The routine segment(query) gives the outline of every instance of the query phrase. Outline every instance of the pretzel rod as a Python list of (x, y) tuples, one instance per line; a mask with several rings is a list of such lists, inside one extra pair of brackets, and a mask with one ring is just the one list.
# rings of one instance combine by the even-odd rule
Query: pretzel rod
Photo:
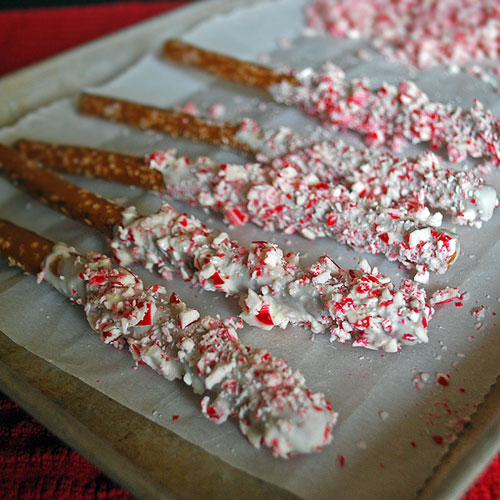
[(239, 83), (266, 90), (271, 86), (282, 82), (286, 82), (293, 85), (298, 83), (295, 77), (284, 73), (278, 73), (266, 67), (253, 63), (246, 62), (227, 56), (199, 48), (195, 46), (176, 39), (172, 39), (167, 41), (164, 45), (162, 51), (163, 56), (168, 59), (181, 64), (198, 68), (213, 74), (222, 79)]
[[(63, 243), (55, 244), (21, 228), (0, 220), (0, 255), (16, 262), (25, 270), (40, 271), (38, 278), (43, 279), (84, 309), (89, 324), (104, 342), (120, 349), (126, 346), (136, 362), (147, 365), (170, 381), (180, 378), (198, 394), (211, 393), (201, 399), (201, 412), (215, 423), (222, 423), (230, 416), (235, 417), (242, 432), (254, 447), (269, 446), (275, 456), (285, 458), (293, 455), (318, 451), (332, 440), (332, 432), (337, 416), (322, 393), (313, 393), (306, 387), (304, 377), (297, 371), (292, 371), (285, 360), (273, 356), (265, 350), (251, 348), (241, 343), (236, 332), (243, 325), (234, 319), (223, 320), (209, 316), (201, 317), (199, 311), (187, 307), (178, 296), (157, 285), (147, 289), (141, 280), (125, 267), (113, 268), (109, 258), (96, 253), (81, 255)], [(5, 252), (4, 247), (20, 249), (19, 244), (31, 248), (38, 243), (48, 247), (42, 267), (29, 268), (35, 262), (24, 252)]]
[(0, 219), (0, 257), (8, 260), (10, 264), (19, 267), (24, 271), (30, 273), (35, 273), (39, 272), (45, 259), (51, 252), (54, 244), (50, 241), (32, 232), (14, 225), (4, 220)]
[(13, 149), (0, 145), (0, 168), (10, 180), (21, 184), (34, 198), (74, 219), (96, 228), (108, 237), (113, 237), (113, 228), (122, 218), (121, 214), (123, 207), (66, 181), (53, 172), (38, 167)]
[(265, 242), (254, 242), (249, 250), (243, 248), (225, 234), (212, 231), (195, 219), (180, 213), (165, 203), (160, 211), (148, 217), (139, 217), (132, 207), (123, 211), (123, 220), (116, 228), (116, 235), (112, 243), (117, 259), (125, 264), (140, 262), (150, 269), (156, 268), (164, 279), (170, 279), (172, 272), (180, 272), (183, 278), (199, 285), (207, 291), (217, 291), (239, 298), (242, 309), (241, 317), (248, 323), (266, 329), (276, 326), (284, 328), (289, 324), (297, 325), (316, 332), (331, 331), (331, 341), (353, 341), (353, 345), (371, 348), (381, 348), (389, 352), (398, 351), (403, 344), (427, 342), (427, 325), (433, 314), (433, 309), (427, 305), (425, 292), (414, 283), (406, 281), (397, 289), (386, 276), (373, 269), (363, 260), (359, 270), (343, 270), (326, 256), (309, 268), (301, 266), (299, 256), (285, 253), (275, 245)]
[[(391, 260), (398, 260), (408, 266), (418, 266), (419, 279), (426, 279), (427, 271), (444, 272), (457, 256), (458, 238), (436, 228), (441, 222), (440, 213), (432, 216), (420, 201), (402, 200), (387, 207), (375, 204), (369, 204), (342, 185), (332, 186), (319, 181), (315, 176), (305, 176), (290, 164), (277, 171), (257, 164), (239, 165), (218, 165), (204, 157), (193, 160), (174, 157), (175, 151), (152, 154), (149, 160), (149, 166), (162, 172), (164, 176), (164, 193), (174, 198), (222, 212), (229, 223), (239, 225), (251, 221), (269, 230), (297, 231), (306, 237), (327, 236), (332, 237), (358, 250), (384, 254)], [(78, 158), (72, 158), (72, 163), (79, 163)], [(37, 144), (37, 151), (44, 149)]]
[(210, 122), (188, 114), (167, 109), (162, 109), (110, 97), (100, 96), (93, 94), (82, 94), (79, 99), (78, 106), (80, 112), (105, 119), (122, 123), (146, 130), (153, 130), (176, 137), (181, 137), (196, 141), (200, 141), (220, 146), (225, 146), (249, 152), (254, 152), (248, 145), (237, 140), (235, 136), (239, 125), (221, 122)]
[(108, 180), (155, 191), (163, 191), (165, 187), (163, 177), (160, 172), (145, 166), (143, 158), (115, 153), (86, 147), (58, 145), (44, 142), (20, 139), (13, 146), (26, 157), (44, 167), (63, 172)]
[[(237, 124), (233, 124), (233, 141), (226, 145), (240, 150), (253, 152), (259, 161), (269, 162), (276, 168), (292, 164), (305, 174), (313, 173), (326, 182), (342, 183), (350, 187), (364, 185), (364, 197), (377, 199), (386, 206), (401, 199), (417, 201), (425, 199), (428, 206), (448, 212), (456, 223), (480, 227), (482, 222), (490, 219), (497, 204), (496, 191), (473, 171), (452, 170), (442, 165), (437, 156), (430, 153), (414, 158), (402, 158), (365, 149), (356, 149), (340, 140), (332, 141), (318, 140), (314, 133), (311, 137), (303, 137), (284, 127), (277, 130), (263, 129), (251, 119), (244, 119)], [(136, 124), (141, 121), (140, 117), (149, 115), (152, 108), (134, 103), (115, 100), (118, 105), (126, 108), (133, 103), (136, 114)], [(198, 135), (196, 127), (192, 129), (191, 140), (206, 141), (202, 125)], [(28, 145), (23, 145), (28, 155), (37, 156)], [(54, 164), (53, 160), (46, 158), (47, 163)], [(173, 134), (179, 136), (182, 129)], [(157, 188), (140, 185), (148, 189)], [(199, 123), (205, 123), (199, 117)], [(109, 178), (114, 179), (110, 171)], [(132, 180), (133, 185), (138, 185)]]
[[(434, 148), (447, 148), (449, 159), (454, 162), (460, 162), (468, 157), (483, 158), (495, 164), (500, 164), (500, 122), (476, 100), (472, 108), (465, 110), (457, 106), (433, 101), (413, 82), (403, 80), (398, 87), (386, 84), (372, 90), (367, 79), (348, 80), (343, 70), (331, 63), (325, 63), (320, 72), (310, 68), (291, 71), (292, 80), (283, 78), (277, 82), (276, 78), (263, 76), (255, 86), (267, 89), (275, 101), (300, 108), (307, 114), (320, 119), (323, 123), (339, 129), (350, 129), (364, 136), (367, 144), (377, 146), (386, 145), (398, 152), (405, 143), (429, 143)], [(225, 62), (225, 57), (179, 41), (175, 40), (165, 43), (163, 54), (179, 63), (193, 66), (221, 77), (254, 86), (254, 79), (245, 77), (252, 72), (252, 64), (230, 58), (231, 65)], [(230, 65), (237, 67), (238, 77), (232, 77)]]

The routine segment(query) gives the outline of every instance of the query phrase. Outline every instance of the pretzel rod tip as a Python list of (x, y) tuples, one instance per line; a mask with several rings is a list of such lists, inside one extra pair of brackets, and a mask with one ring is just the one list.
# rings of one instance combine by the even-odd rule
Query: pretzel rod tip
[(234, 82), (265, 90), (267, 90), (272, 86), (286, 81), (292, 85), (298, 84), (298, 80), (294, 77), (285, 73), (278, 73), (267, 67), (253, 63), (243, 61), (217, 53), (203, 49), (177, 39), (171, 39), (166, 41), (163, 47), (162, 54), (165, 58), (175, 62), (207, 71), (225, 80)]

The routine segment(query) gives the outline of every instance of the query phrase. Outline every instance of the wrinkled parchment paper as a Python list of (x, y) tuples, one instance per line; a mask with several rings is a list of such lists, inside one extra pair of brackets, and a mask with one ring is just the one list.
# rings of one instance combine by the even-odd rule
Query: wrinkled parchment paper
[[(329, 343), (327, 334), (314, 336), (297, 328), (267, 332), (245, 326), (240, 336), (248, 345), (265, 347), (303, 372), (312, 391), (324, 391), (340, 415), (333, 443), (319, 454), (284, 461), (274, 459), (268, 451), (256, 450), (244, 440), (233, 421), (217, 426), (200, 415), (200, 399), (181, 383), (169, 383), (146, 367), (135, 367), (129, 355), (104, 345), (86, 324), (83, 312), (45, 284), (36, 285), (34, 279), (0, 262), (0, 329), (14, 341), (123, 404), (247, 472), (309, 499), (340, 497), (361, 499), (413, 498), (444, 454), (447, 446), (483, 398), (498, 375), (500, 348), (495, 313), (500, 312), (499, 253), (500, 216), (499, 211), (481, 230), (460, 228), (462, 256), (445, 276), (433, 276), (426, 288), (430, 292), (448, 284), (470, 293), (461, 309), (452, 304), (441, 307), (429, 327), (429, 344), (405, 348), (398, 355)], [(265, 1), (231, 13), (207, 19), (184, 36), (186, 40), (239, 57), (266, 62), (275, 66), (318, 66), (328, 58), (341, 65), (350, 76), (369, 76), (375, 85), (411, 77), (435, 99), (469, 106), (475, 96), (499, 114), (498, 98), (487, 85), (468, 75), (450, 75), (441, 70), (410, 74), (406, 68), (386, 62), (363, 41), (332, 40), (302, 36), (304, 0)], [(226, 120), (249, 115), (270, 128), (285, 124), (305, 133), (318, 125), (295, 110), (277, 106), (263, 93), (220, 81), (194, 70), (184, 69), (160, 60), (152, 52), (97, 92), (162, 106), (182, 105), (191, 99), (203, 113), (214, 103), (224, 103)], [(245, 161), (242, 156), (203, 145), (147, 133), (77, 115), (71, 98), (54, 103), (28, 116), (13, 127), (0, 130), (0, 140), (6, 144), (20, 137), (94, 146), (141, 155), (154, 149), (175, 147), (184, 155), (209, 154), (219, 161)], [(55, 240), (64, 240), (80, 250), (106, 250), (106, 243), (98, 234), (44, 207), (0, 178), (0, 215)], [(228, 231), (243, 244), (264, 237), (280, 243), (286, 250), (301, 251), (307, 264), (326, 252), (344, 267), (355, 267), (360, 255), (329, 240), (307, 241), (299, 237), (265, 233), (253, 226)], [(236, 315), (238, 310), (235, 301), (191, 287), (177, 277), (166, 285), (203, 314)], [(144, 214), (157, 209), (161, 203), (157, 196), (111, 183), (73, 178), (78, 184), (126, 204), (136, 204)], [(372, 265), (378, 265), (397, 282), (411, 275), (378, 257), (366, 256)], [(222, 229), (220, 219), (174, 201), (175, 206), (200, 217), (208, 224)], [(482, 328), (477, 330), (470, 310), (484, 304), (487, 308)], [(159, 277), (138, 268), (134, 269), (151, 285)], [(429, 379), (418, 391), (412, 380), (421, 373)], [(436, 383), (437, 372), (451, 376), (447, 387)], [(355, 56), (360, 47), (372, 55), (369, 60), (361, 61)], [(500, 191), (500, 175), (493, 173), (488, 180)], [(445, 441), (439, 446), (433, 437), (440, 436)], [(342, 137), (357, 142), (346, 133)]]

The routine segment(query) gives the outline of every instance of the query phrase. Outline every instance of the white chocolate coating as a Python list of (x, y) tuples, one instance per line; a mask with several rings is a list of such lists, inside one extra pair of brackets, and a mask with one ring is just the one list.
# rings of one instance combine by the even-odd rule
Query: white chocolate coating
[(376, 90), (369, 89), (370, 82), (365, 79), (348, 80), (341, 68), (330, 63), (326, 63), (320, 72), (307, 68), (293, 74), (301, 83), (296, 86), (283, 82), (272, 87), (270, 91), (274, 99), (278, 102), (297, 106), (313, 117), (317, 117), (324, 123), (339, 129), (350, 129), (363, 135), (367, 144), (377, 146), (386, 145), (398, 152), (407, 141), (414, 143), (429, 142), (432, 148), (446, 147), (450, 161), (460, 162), (469, 156), (473, 158), (483, 158), (495, 164), (500, 164), (500, 139), (498, 118), (493, 116), (490, 111), (485, 111), (482, 104), (476, 100), (472, 109), (465, 110), (453, 105), (431, 101), (427, 95), (412, 82), (404, 81), (397, 87), (386, 83)]
[(238, 338), (236, 330), (242, 325), (234, 319), (223, 320), (210, 317), (201, 317), (197, 311), (187, 307), (175, 293), (168, 294), (164, 288), (157, 285), (148, 288), (127, 268), (112, 268), (110, 258), (97, 254), (79, 255), (65, 245), (58, 243), (48, 257), (41, 276), (73, 301), (83, 305), (89, 324), (101, 337), (104, 342), (119, 348), (126, 346), (136, 361), (149, 366), (169, 380), (181, 379), (197, 393), (211, 392), (201, 400), (201, 408), (204, 415), (216, 423), (222, 423), (230, 416), (237, 419), (241, 431), (255, 448), (265, 445), (271, 448), (274, 455), (284, 458), (297, 454), (318, 451), (332, 440), (332, 432), (337, 416), (322, 393), (312, 393), (305, 385), (304, 377), (297, 371), (292, 371), (286, 361), (272, 356), (265, 350), (251, 348), (242, 344)]
[(480, 228), (483, 221), (489, 220), (498, 204), (496, 192), (493, 186), (489, 185), (473, 170), (465, 171), (457, 167), (451, 168), (443, 165), (437, 156), (431, 152), (424, 153), (415, 158), (399, 157), (393, 154), (364, 148), (360, 149), (349, 145), (339, 139), (332, 141), (322, 140), (320, 132), (316, 131), (304, 138), (284, 126), (277, 130), (263, 129), (253, 120), (243, 119), (237, 134), (238, 140), (247, 144), (257, 152), (257, 159), (270, 165), (278, 170), (291, 165), (305, 175), (312, 173), (317, 176), (319, 180), (333, 184), (342, 184), (359, 195), (363, 202), (368, 204), (375, 201), (386, 208), (403, 200), (421, 203), (425, 200), (426, 205), (433, 209), (442, 210), (452, 216), (453, 222), (463, 225), (470, 225)]
[(496, 190), (473, 172), (447, 168), (442, 165), (436, 155), (431, 152), (424, 153), (413, 159), (399, 158), (389, 153), (376, 152), (368, 149), (362, 150), (350, 147), (340, 141), (334, 145), (329, 142), (316, 143), (299, 151), (293, 152), (273, 160), (273, 167), (279, 169), (292, 164), (305, 173), (313, 173), (321, 180), (331, 183), (342, 183), (369, 203), (375, 202), (385, 207), (397, 206), (401, 202), (409, 202), (424, 203), (431, 208), (441, 210), (451, 215), (453, 222), (463, 225), (473, 225), (479, 228), (483, 221), (489, 220), (498, 204)]
[(405, 0), (310, 0), (306, 9), (307, 27), (336, 37), (346, 37), (354, 39), (370, 39), (372, 46), (390, 60), (394, 60), (423, 69), (427, 69), (439, 65), (447, 65), (450, 69), (462, 66), (471, 68), (472, 64), (479, 68), (478, 62), (496, 62), (500, 51), (500, 7), (495, 0), (429, 0), (425, 1)]
[(289, 324), (302, 326), (314, 332), (330, 331), (332, 339), (344, 343), (350, 339), (354, 345), (394, 352), (400, 349), (401, 345), (427, 342), (427, 325), (433, 315), (433, 309), (426, 304), (426, 294), (417, 284), (408, 280), (403, 282), (398, 290), (386, 275), (372, 268), (361, 258), (359, 270), (344, 270), (325, 255), (309, 268), (301, 267), (298, 254), (285, 253), (275, 244), (262, 241), (253, 242), (249, 251), (229, 239), (226, 233), (214, 233), (194, 218), (178, 212), (165, 203), (159, 213), (140, 218), (133, 207), (124, 212), (124, 222), (117, 229), (117, 236), (112, 243), (117, 259), (125, 265), (138, 261), (150, 268), (155, 267), (167, 279), (173, 271), (180, 272), (182, 277), (210, 291), (218, 291), (238, 297), (243, 310), (241, 317), (250, 324), (266, 329), (276, 326), (284, 328)]
[(218, 165), (206, 157), (200, 157), (194, 160), (175, 156), (175, 150), (152, 153), (148, 165), (163, 173), (167, 195), (180, 200), (222, 212), (227, 222), (234, 225), (241, 225), (251, 221), (267, 230), (279, 230), (289, 234), (296, 232), (307, 238), (331, 237), (358, 250), (375, 254), (382, 253), (390, 260), (398, 260), (408, 267), (422, 264), (428, 271), (445, 272), (458, 253), (458, 237), (438, 228), (442, 222), (441, 214), (432, 215), (422, 203), (403, 200), (396, 205), (387, 208), (377, 203), (368, 204), (355, 193), (342, 185), (331, 186), (312, 174), (304, 175), (294, 164), (278, 170), (257, 164), (236, 165), (232, 164)]

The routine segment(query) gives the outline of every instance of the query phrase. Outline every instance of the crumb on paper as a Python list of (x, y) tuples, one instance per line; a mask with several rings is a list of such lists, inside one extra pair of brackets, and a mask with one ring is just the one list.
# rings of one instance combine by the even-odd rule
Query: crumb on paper
[(359, 449), (366, 450), (367, 448), (367, 444), (365, 440), (357, 440), (355, 444)]
[(422, 389), (429, 380), (430, 378), (430, 374), (425, 372), (421, 372), (417, 374), (412, 378), (412, 382), (414, 386), (418, 391), (422, 390)]
[(389, 413), (387, 411), (383, 410), (379, 411), (379, 417), (380, 417), (382, 421), (386, 421), (389, 417)]

